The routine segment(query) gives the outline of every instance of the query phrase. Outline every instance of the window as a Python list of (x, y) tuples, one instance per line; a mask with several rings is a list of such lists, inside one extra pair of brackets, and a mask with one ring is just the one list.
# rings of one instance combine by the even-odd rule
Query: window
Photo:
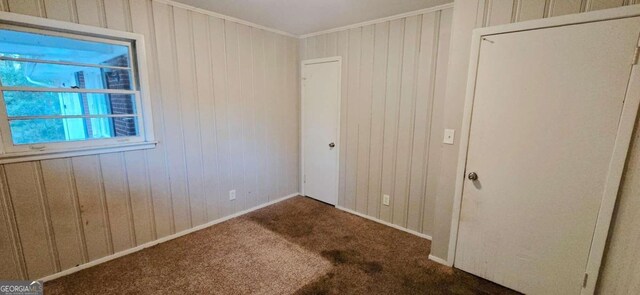
[[(10, 158), (27, 158), (34, 155), (69, 153), (81, 151), (84, 155), (93, 150), (131, 149), (140, 146), (147, 149), (152, 141), (150, 130), (150, 112), (147, 98), (142, 97), (140, 73), (141, 69), (136, 45), (142, 45), (142, 36), (133, 34), (64, 23), (64, 29), (57, 28), (60, 22), (17, 16), (40, 23), (46, 23), (53, 26), (34, 28), (32, 22), (28, 27), (7, 23), (0, 23), (0, 129), (2, 137), (2, 153), (0, 160)], [(79, 34), (67, 28), (77, 26)], [(88, 34), (86, 30), (99, 32)]]

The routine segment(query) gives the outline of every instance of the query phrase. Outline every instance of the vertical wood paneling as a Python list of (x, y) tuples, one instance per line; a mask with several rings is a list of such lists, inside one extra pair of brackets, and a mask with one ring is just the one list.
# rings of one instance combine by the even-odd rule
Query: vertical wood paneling
[(268, 115), (265, 110), (267, 110), (269, 105), (267, 93), (267, 86), (265, 83), (265, 76), (267, 72), (265, 68), (265, 35), (262, 30), (253, 28), (251, 32), (253, 67), (252, 75), (254, 91), (255, 108), (254, 112), (255, 120), (255, 129), (254, 136), (256, 152), (256, 176), (258, 187), (256, 193), (258, 203), (269, 202), (268, 185), (268, 178), (269, 173), (268, 168), (267, 137)]
[(79, 23), (87, 25), (91, 25), (101, 27), (105, 26), (106, 21), (104, 16), (102, 4), (102, 0), (76, 0), (77, 18)]
[(371, 135), (370, 144), (368, 198), (368, 215), (378, 218), (380, 210), (381, 198), (382, 158), (383, 154), (384, 122), (386, 99), (386, 86), (389, 30), (389, 22), (375, 24), (374, 49), (374, 57), (372, 91), (371, 122)]
[(188, 201), (192, 226), (203, 224), (207, 221), (206, 204), (203, 185), (203, 173), (200, 128), (200, 115), (196, 93), (197, 89), (193, 43), (190, 13), (184, 9), (173, 8), (174, 16), (176, 50), (177, 62), (177, 82), (179, 91), (179, 109), (181, 110), (182, 130), (184, 137), (183, 142), (185, 157), (185, 166), (187, 185)]
[(84, 235), (81, 231), (81, 224), (78, 205), (72, 180), (71, 167), (70, 159), (54, 159), (41, 162), (41, 166), (47, 201), (49, 205), (49, 209), (53, 232), (60, 262), (61, 269), (65, 269), (73, 267), (87, 261), (88, 257), (84, 257)]
[(187, 188), (185, 155), (180, 102), (180, 90), (175, 82), (178, 78), (176, 75), (177, 69), (175, 33), (173, 25), (173, 14), (172, 7), (163, 3), (153, 2), (153, 10), (155, 31), (163, 33), (156, 34), (158, 59), (163, 62), (159, 62), (160, 86), (162, 94), (163, 113), (165, 130), (165, 144), (167, 151), (167, 160), (171, 192), (174, 228), (176, 232), (184, 230), (191, 226), (189, 199)]
[(516, 21), (523, 21), (527, 20), (543, 18), (545, 15), (545, 11), (547, 8), (547, 4), (550, 0), (517, 0), (516, 17)]
[[(155, 149), (1, 165), (2, 186), (0, 221), (1, 277), (6, 278), (37, 278), (121, 251), (295, 192), (298, 188), (298, 40), (234, 23), (159, 1), (145, 0), (0, 0), (0, 10), (144, 34), (149, 80), (147, 92), (151, 95), (156, 139), (160, 142)], [(229, 189), (237, 189), (238, 199), (232, 202), (227, 199)]]
[(374, 55), (374, 25), (370, 25), (362, 28), (361, 46), (360, 86), (360, 102), (358, 108), (358, 115), (356, 119), (358, 126), (356, 176), (357, 181), (356, 185), (355, 204), (354, 209), (361, 213), (367, 214), (368, 200), (367, 200), (369, 180), (369, 167), (371, 127), (372, 83), (373, 77)]
[(103, 2), (106, 22), (106, 27), (113, 29), (124, 31), (130, 31), (131, 25), (131, 19), (129, 16), (129, 11), (128, 0), (109, 0)]
[[(276, 113), (274, 118), (275, 126), (275, 139), (279, 146), (273, 150), (276, 158), (276, 171), (277, 179), (276, 184), (277, 186), (276, 195), (280, 196), (286, 191), (287, 175), (285, 171), (286, 167), (285, 158), (285, 149), (280, 146), (280, 144), (284, 143), (284, 137), (286, 136), (284, 114), (282, 111), (284, 109), (285, 95), (284, 93), (278, 93), (275, 98), (275, 106), (278, 113)], [(283, 89), (286, 84), (285, 70), (286, 64), (286, 43), (284, 39), (284, 36), (276, 35), (276, 81), (277, 89)]]
[(233, 209), (228, 199), (228, 192), (232, 186), (232, 175), (230, 167), (233, 162), (230, 158), (230, 151), (229, 138), (230, 138), (228, 118), (228, 103), (227, 78), (226, 71), (227, 65), (226, 61), (225, 26), (225, 22), (220, 19), (209, 17), (210, 35), (210, 42), (212, 51), (211, 55), (213, 60), (212, 66), (213, 70), (214, 89), (216, 124), (215, 123), (218, 140), (218, 155), (217, 157), (220, 169), (219, 211), (222, 216), (228, 215), (232, 213)]
[[(392, 20), (390, 24), (389, 43), (389, 50), (387, 63), (386, 94), (384, 122), (384, 128), (382, 178), (381, 180), (382, 186), (381, 194), (393, 195), (395, 179), (396, 155), (400, 93), (402, 65), (403, 42), (404, 30), (404, 19)], [(393, 201), (391, 201), (389, 206), (381, 205), (380, 212), (380, 219), (388, 222), (392, 221), (392, 212)]]
[(0, 268), (0, 277), (5, 278), (9, 278), (26, 279), (26, 271), (24, 268), (23, 258), (21, 245), (17, 242), (19, 239), (15, 222), (13, 206), (9, 196), (8, 185), (6, 181), (4, 166), (0, 166), (0, 253), (0, 263), (3, 267)]
[(317, 56), (326, 56), (326, 35), (319, 35), (315, 37), (316, 41), (315, 48), (316, 46), (315, 52)]
[(549, 16), (558, 16), (567, 14), (578, 13), (580, 12), (582, 3), (585, 0), (550, 0), (549, 9)]
[(44, 9), (44, 3), (40, 0), (8, 0), (7, 2), (10, 12), (21, 14), (44, 17), (45, 16)]
[(15, 213), (15, 218), (18, 225), (18, 230), (27, 271), (28, 278), (35, 279), (56, 271), (56, 255), (50, 245), (50, 241), (53, 237), (49, 231), (47, 218), (45, 214), (45, 206), (42, 194), (39, 185), (40, 181), (37, 174), (35, 163), (28, 162), (24, 163), (10, 164), (5, 165), (5, 169), (9, 191)]
[[(268, 169), (269, 173), (268, 184), (268, 191), (269, 199), (272, 200), (276, 198), (278, 189), (277, 178), (277, 151), (279, 147), (277, 140), (277, 126), (275, 118), (277, 115), (277, 106), (273, 100), (265, 110), (268, 121), (268, 127), (266, 147), (270, 156), (268, 159)], [(267, 33), (265, 41), (266, 68), (267, 78), (265, 82), (268, 87), (267, 91), (270, 96), (275, 96), (277, 92), (277, 39), (275, 34)]]
[[(422, 230), (420, 222), (423, 215), (423, 204), (426, 197), (424, 189), (425, 176), (426, 168), (432, 164), (427, 160), (425, 154), (434, 125), (432, 120), (433, 108), (433, 92), (435, 76), (435, 60), (438, 54), (437, 48), (440, 13), (436, 12), (422, 15), (420, 43), (416, 77), (418, 82), (416, 86), (416, 96), (413, 137), (413, 141), (410, 166), (410, 176), (407, 212), (406, 216), (407, 222), (407, 228), (418, 231)], [(421, 126), (430, 126), (430, 129), (421, 128)]]
[[(164, 142), (164, 127), (162, 98), (159, 88), (158, 60), (156, 57), (155, 35), (152, 11), (151, 2), (147, 1), (131, 1), (130, 9), (132, 17), (132, 30), (137, 33), (143, 34), (146, 39), (145, 45), (148, 58), (148, 62), (149, 82), (150, 86), (148, 90), (154, 99), (152, 104), (153, 118), (156, 139), (160, 142)], [(155, 234), (157, 238), (163, 237), (173, 233), (173, 214), (171, 204), (171, 199), (166, 161), (166, 145), (160, 144), (154, 149), (145, 151), (150, 191), (153, 207), (153, 211)]]
[[(482, 27), (487, 25), (488, 19), (488, 13), (490, 6), (490, 4), (489, 6), (491, 0), (480, 0), (475, 3), (472, 5), (476, 8), (474, 10), (475, 14), (475, 18), (472, 23), (474, 23), (475, 27)], [(470, 13), (467, 17), (471, 17)]]
[(591, 11), (610, 8), (619, 7), (624, 5), (626, 1), (622, 0), (587, 0), (586, 9), (586, 11)]
[[(273, 160), (270, 167), (274, 176), (273, 184), (273, 195), (275, 196), (279, 195), (283, 188), (280, 178), (284, 176), (282, 172), (282, 162), (281, 164), (282, 154), (281, 139), (283, 130), (281, 128), (282, 120), (278, 117), (278, 113), (281, 108), (282, 98), (278, 94), (272, 103), (271, 114), (271, 122), (273, 130), (271, 134), (271, 153)], [(277, 93), (277, 89), (281, 87), (285, 80), (282, 75), (283, 71), (282, 71), (284, 59), (284, 45), (280, 37), (272, 33), (274, 58), (273, 63), (269, 70), (274, 76), (272, 81), (274, 94)]]
[(105, 256), (112, 253), (112, 249), (110, 232), (108, 227), (106, 206), (99, 168), (100, 163), (97, 156), (86, 156), (82, 157), (77, 157), (72, 159), (73, 175), (75, 182), (80, 208), (80, 214), (85, 237), (88, 256), (91, 261)]
[(244, 183), (242, 143), (243, 128), (242, 123), (242, 107), (243, 103), (242, 98), (238, 48), (238, 24), (230, 21), (225, 21), (225, 40), (227, 59), (227, 77), (228, 103), (227, 108), (230, 138), (229, 139), (229, 146), (231, 163), (230, 168), (232, 177), (231, 188), (236, 190), (236, 200), (230, 201), (230, 205), (233, 212), (241, 208), (238, 204), (246, 199), (246, 192), (240, 189)]
[(320, 55), (316, 53), (317, 47), (316, 45), (317, 43), (317, 38), (314, 36), (315, 37), (306, 38), (305, 41), (305, 59), (313, 59), (318, 57)]
[(239, 25), (238, 29), (239, 73), (241, 78), (241, 91), (242, 103), (241, 107), (243, 111), (242, 120), (243, 133), (242, 134), (242, 159), (244, 182), (243, 186), (245, 198), (239, 200), (239, 208), (243, 209), (247, 209), (254, 206), (257, 202), (255, 194), (257, 189), (256, 170), (253, 168), (256, 162), (255, 131), (255, 107), (254, 88), (252, 76), (253, 66), (251, 28), (244, 25)]
[(44, 0), (44, 5), (47, 18), (65, 21), (74, 22), (75, 16), (74, 6), (72, 0)]
[(337, 54), (342, 57), (341, 80), (341, 89), (340, 116), (340, 139), (339, 170), (339, 189), (338, 204), (345, 205), (346, 181), (346, 168), (347, 140), (347, 123), (348, 101), (348, 83), (349, 79), (348, 75), (349, 61), (348, 51), (349, 45), (349, 30), (345, 30), (338, 33), (338, 37)]
[(289, 182), (290, 186), (288, 191), (300, 192), (300, 113), (301, 109), (300, 92), (300, 58), (297, 40), (289, 39), (289, 64), (286, 68), (294, 70), (287, 71), (290, 78), (290, 82), (284, 91), (289, 91), (289, 101), (287, 104), (289, 110), (285, 115), (290, 119), (287, 125), (291, 128), (288, 134), (290, 151), (288, 154), (288, 158), (291, 163), (287, 170), (291, 176)]
[(325, 51), (326, 56), (336, 56), (337, 54), (337, 49), (338, 33), (335, 32), (327, 34), (326, 43), (326, 53)]
[[(15, 252), (9, 226), (4, 226), (0, 228), (0, 262), (4, 266), (0, 270), (0, 275), (4, 278), (23, 278), (18, 264), (17, 257), (15, 257)], [(8, 225), (7, 217), (4, 211), (0, 213), (2, 225)]]
[(217, 154), (218, 154), (217, 145), (218, 147), (215, 123), (215, 108), (213, 92), (212, 60), (210, 54), (209, 29), (207, 16), (198, 13), (192, 15), (192, 22), (194, 46), (194, 58), (196, 61), (195, 68), (196, 72), (195, 76), (197, 87), (197, 93), (200, 130), (202, 161), (201, 167), (203, 175), (205, 204), (206, 206), (207, 220), (212, 220), (220, 216), (218, 210), (218, 192), (219, 184)]
[(127, 177), (128, 191), (130, 199), (134, 228), (135, 244), (138, 245), (154, 240), (155, 236), (153, 210), (147, 171), (148, 170), (145, 157), (145, 152), (141, 151), (132, 151), (124, 154), (125, 165), (124, 169)]
[(298, 122), (293, 120), (299, 112), (296, 109), (296, 93), (298, 77), (296, 71), (288, 71), (289, 68), (293, 68), (296, 58), (297, 49), (288, 38), (283, 38), (284, 46), (284, 62), (283, 73), (284, 77), (282, 111), (283, 109), (282, 124), (283, 132), (282, 137), (282, 141), (284, 145), (282, 149), (283, 157), (284, 171), (282, 180), (283, 190), (283, 194), (296, 188), (297, 177), (295, 175), (299, 173), (296, 168), (297, 164), (295, 158), (297, 155), (297, 144), (288, 134), (297, 134), (296, 126)]
[(486, 17), (487, 22), (487, 26), (493, 26), (502, 24), (506, 24), (511, 22), (513, 18), (514, 6), (514, 0), (487, 0), (488, 10), (488, 14)]
[(441, 156), (441, 140), (444, 136), (443, 132), (445, 127), (444, 123), (446, 82), (448, 71), (452, 20), (453, 10), (446, 10), (441, 12), (439, 28), (439, 32), (437, 48), (437, 58), (435, 67), (433, 95), (433, 100), (431, 124), (431, 131), (427, 157), (426, 187), (423, 217), (423, 225), (422, 232), (427, 233), (432, 233), (435, 214), (435, 208), (437, 193), (438, 182), (440, 178)]
[(417, 16), (407, 17), (405, 22), (404, 39), (400, 93), (398, 126), (396, 146), (395, 175), (392, 204), (393, 210), (393, 216), (392, 220), (394, 224), (405, 226), (408, 197), (408, 189), (410, 176), (409, 171), (411, 159), (411, 150), (413, 138), (413, 122), (415, 114), (415, 96), (416, 86), (415, 79), (419, 39), (420, 35), (420, 18)]
[[(440, 148), (443, 124), (444, 84), (447, 67), (448, 47), (452, 9), (444, 10), (306, 38), (300, 51), (304, 58), (320, 58), (338, 55), (342, 57), (341, 144), (338, 205), (420, 232), (431, 234), (434, 215), (435, 191), (437, 186)], [(390, 195), (390, 206), (381, 205), (384, 193)], [(509, 13), (513, 12), (513, 7), (509, 7)]]
[(300, 53), (301, 60), (303, 60), (307, 59), (306, 56), (306, 39), (299, 39), (298, 44), (298, 49)]
[(104, 154), (99, 156), (100, 162), (102, 180), (103, 182), (110, 230), (111, 234), (114, 252), (118, 252), (134, 246), (135, 242), (131, 209), (124, 164), (122, 153), (114, 153), (112, 154)]
[(343, 142), (343, 148), (346, 149), (346, 161), (345, 180), (346, 182), (345, 195), (343, 206), (353, 210), (355, 209), (356, 188), (357, 182), (358, 136), (358, 113), (360, 109), (360, 78), (361, 40), (362, 28), (349, 29), (348, 54), (349, 66), (347, 70), (347, 96), (342, 98), (347, 102), (347, 108), (342, 111), (346, 113), (346, 142)]

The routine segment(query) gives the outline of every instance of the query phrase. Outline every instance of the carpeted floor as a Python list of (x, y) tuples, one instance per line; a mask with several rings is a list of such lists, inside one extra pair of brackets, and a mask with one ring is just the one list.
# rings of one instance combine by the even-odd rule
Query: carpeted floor
[(45, 294), (162, 294), (185, 293), (208, 294), (517, 294), (510, 290), (458, 270), (448, 268), (428, 260), (430, 242), (415, 236), (341, 211), (330, 206), (305, 197), (296, 197), (182, 237), (44, 284)]

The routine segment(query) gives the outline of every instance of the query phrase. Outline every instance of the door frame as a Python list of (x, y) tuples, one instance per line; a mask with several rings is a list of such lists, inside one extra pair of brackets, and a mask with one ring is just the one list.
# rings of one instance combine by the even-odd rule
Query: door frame
[[(466, 92), (457, 169), (447, 261), (447, 265), (454, 267), (464, 184), (466, 173), (466, 166), (474, 100), (481, 40), (486, 37), (492, 35), (532, 30), (626, 18), (640, 16), (640, 5), (636, 5), (598, 11), (496, 26), (492, 27), (475, 29), (472, 35), (470, 62)], [(632, 57), (630, 56), (631, 73), (620, 119), (604, 191), (591, 244), (591, 248), (585, 272), (588, 279), (580, 294), (594, 294), (612, 217), (627, 157), (640, 104), (640, 67), (638, 63), (631, 65)]]
[(340, 153), (341, 149), (340, 139), (341, 137), (341, 122), (342, 84), (342, 56), (334, 56), (330, 57), (304, 60), (301, 61), (300, 78), (301, 99), (300, 126), (300, 175), (302, 176), (300, 180), (301, 194), (306, 196), (305, 189), (305, 170), (304, 137), (305, 133), (304, 126), (305, 111), (304, 106), (305, 99), (304, 82), (304, 72), (305, 66), (309, 65), (322, 63), (337, 62), (338, 66), (338, 86), (337, 101), (338, 99), (337, 108), (337, 135), (335, 140), (337, 157), (336, 158), (336, 178), (335, 176), (336, 189), (335, 193), (336, 197), (336, 202), (335, 206), (338, 206), (339, 196)]

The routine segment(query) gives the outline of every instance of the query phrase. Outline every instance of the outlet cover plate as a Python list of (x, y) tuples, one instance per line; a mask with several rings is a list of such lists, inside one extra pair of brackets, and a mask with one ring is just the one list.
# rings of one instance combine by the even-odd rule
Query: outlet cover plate
[(445, 129), (444, 133), (444, 137), (443, 142), (445, 144), (454, 145), (455, 131), (454, 129)]

